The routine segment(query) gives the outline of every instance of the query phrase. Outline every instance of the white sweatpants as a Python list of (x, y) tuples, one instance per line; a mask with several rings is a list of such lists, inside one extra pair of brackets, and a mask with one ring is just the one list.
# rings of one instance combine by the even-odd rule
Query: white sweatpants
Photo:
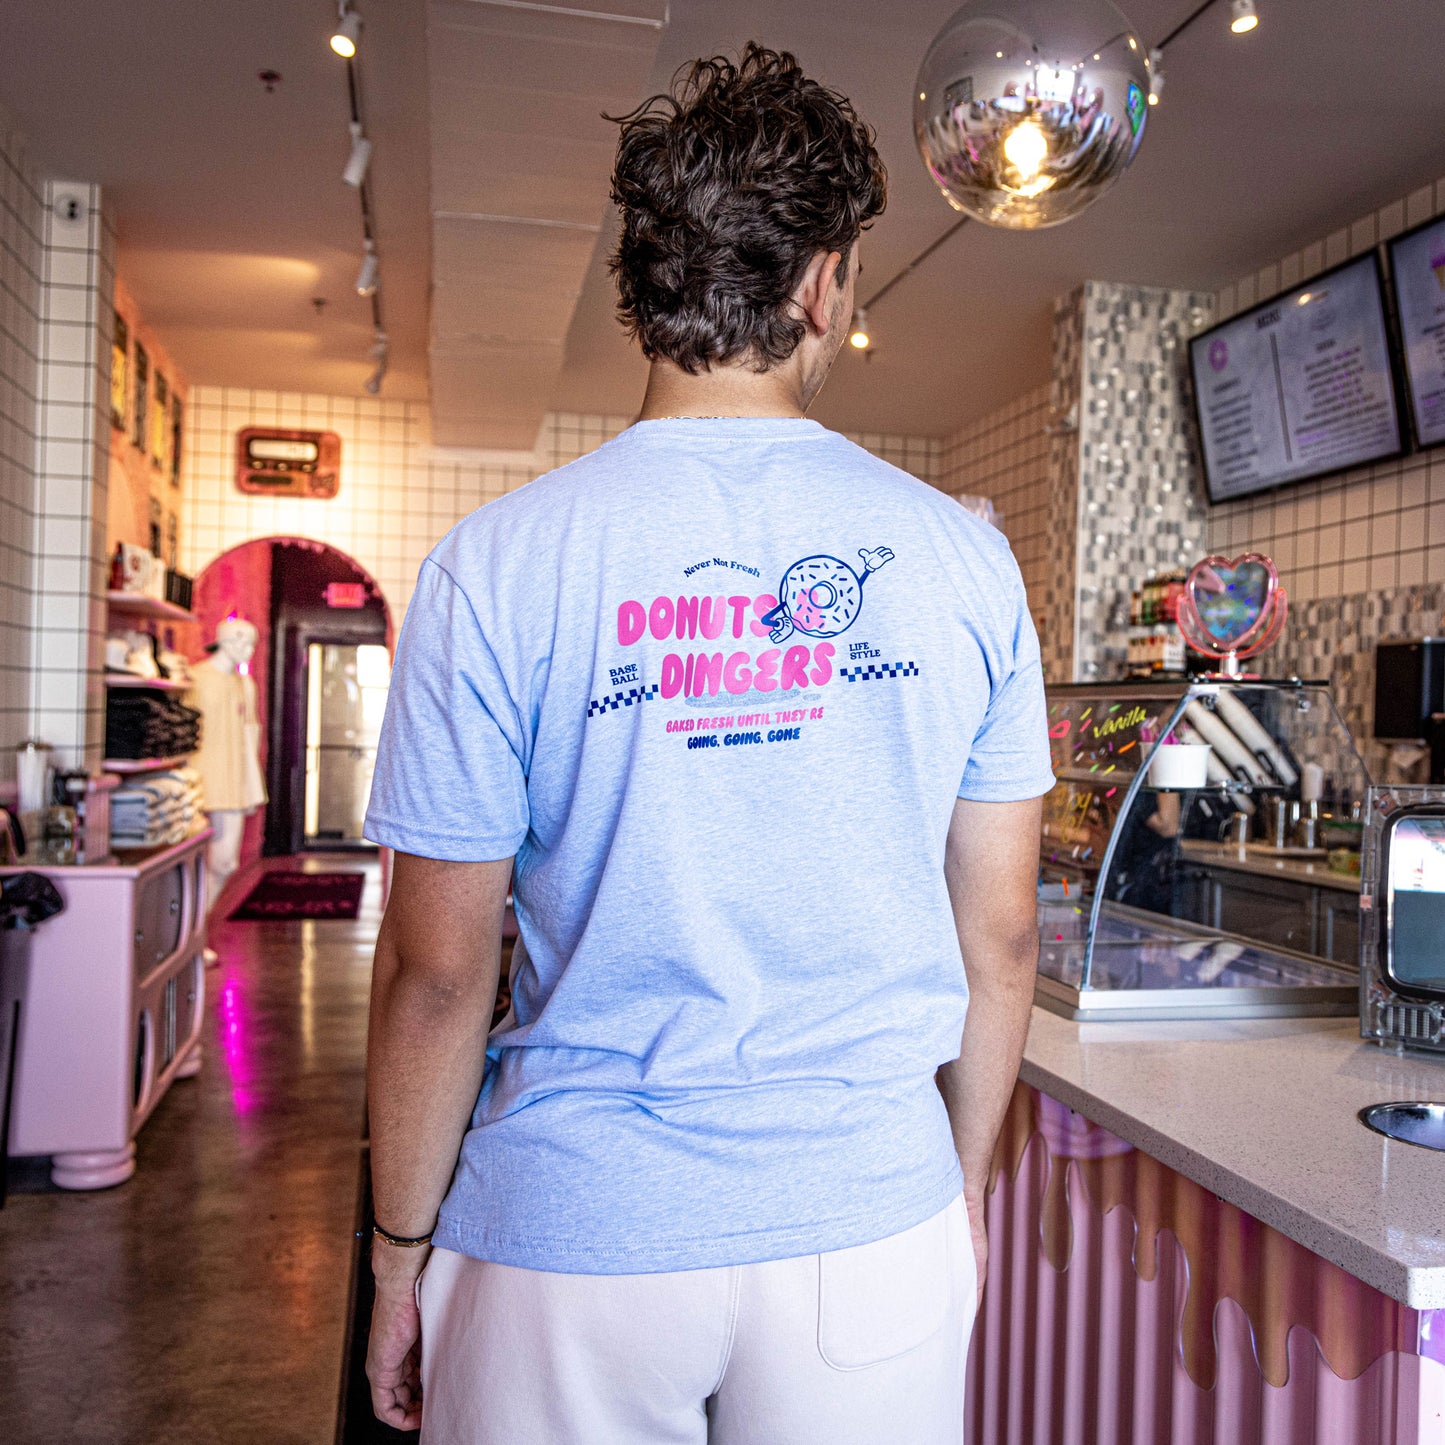
[(540, 1272), (480, 1261), (446, 1250), (435, 1249), (419, 1283), (423, 1401), (422, 1445), (926, 1445), (960, 1445), (963, 1436), (964, 1376), (975, 1305), (976, 1267), (962, 1198), (925, 1223), (876, 1243), (830, 1253), (723, 1268), (641, 1275), (583, 1275)]

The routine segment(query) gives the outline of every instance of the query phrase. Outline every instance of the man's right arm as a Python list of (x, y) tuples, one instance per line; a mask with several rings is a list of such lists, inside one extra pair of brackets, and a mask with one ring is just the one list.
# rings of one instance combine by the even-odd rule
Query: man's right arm
[(959, 799), (955, 804), (945, 852), (945, 873), (969, 989), (969, 1005), (958, 1059), (939, 1070), (937, 1081), (944, 1100), (964, 1178), (964, 1191), (979, 1269), (979, 1292), (983, 1288), (987, 1255), (984, 1227), (984, 1198), (994, 1149), (1015, 1084), (1027, 1035), (1038, 961), (1037, 885), (1042, 799), (993, 804)]
[[(483, 1077), (487, 1040), (499, 978), (502, 927), (513, 862), (447, 862), (398, 853), (387, 907), (378, 938), (373, 974), (367, 1076), (371, 1166), (375, 1220), (390, 1233), (411, 1238), (430, 1234), (449, 1184)], [(398, 1247), (376, 1238), (371, 1249), (376, 1290), (367, 1366), (377, 1416), (398, 1429), (416, 1429), (420, 1421), (418, 1318), (413, 1288), (430, 1250)]]

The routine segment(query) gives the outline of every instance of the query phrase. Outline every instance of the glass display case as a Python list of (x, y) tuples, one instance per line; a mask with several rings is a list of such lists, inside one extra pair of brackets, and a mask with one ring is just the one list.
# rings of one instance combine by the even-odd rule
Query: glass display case
[(1075, 684), (1048, 689), (1050, 738), (1057, 784), (1045, 800), (1040, 863), (1039, 908), (1041, 942), (1037, 1002), (1076, 1019), (1349, 1015), (1357, 1011), (1361, 824), (1369, 780), (1361, 759), (1325, 688), (1317, 683), (1202, 679), (1169, 683)]

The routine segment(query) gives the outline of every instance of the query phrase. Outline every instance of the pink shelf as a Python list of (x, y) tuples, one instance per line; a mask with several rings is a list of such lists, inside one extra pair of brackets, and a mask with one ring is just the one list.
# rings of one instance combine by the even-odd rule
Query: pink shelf
[(174, 757), (159, 759), (105, 759), (101, 765), (104, 771), (119, 774), (133, 774), (169, 770), (183, 766), (189, 761), (189, 755), (180, 755)]
[(114, 590), (107, 592), (108, 603), (112, 609), (141, 616), (173, 621), (187, 622), (196, 620), (194, 614), (174, 604), (144, 595)]
[(116, 688), (144, 688), (172, 692), (183, 692), (189, 689), (190, 684), (163, 679), (154, 679), (138, 677), (123, 673), (107, 673), (104, 678), (105, 686)]

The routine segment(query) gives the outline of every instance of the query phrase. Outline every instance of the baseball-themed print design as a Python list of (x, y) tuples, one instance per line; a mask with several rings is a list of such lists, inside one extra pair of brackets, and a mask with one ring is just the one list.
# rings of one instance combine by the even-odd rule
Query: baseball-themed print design
[[(823, 705), (797, 706), (831, 683), (918, 676), (918, 662), (885, 662), (872, 641), (853, 641), (842, 658), (834, 640), (854, 626), (861, 614), (866, 580), (896, 557), (887, 546), (858, 549), (860, 569), (830, 554), (814, 553), (786, 567), (776, 593), (757, 590), (756, 581), (742, 591), (698, 591), (628, 598), (616, 605), (616, 652), (606, 660), (606, 690), (592, 697), (586, 710), (589, 720), (649, 704), (667, 733), (689, 733), (688, 748), (800, 741), (809, 724), (823, 719)], [(762, 580), (759, 568), (744, 562), (713, 556), (684, 571), (687, 577), (706, 570), (732, 590), (742, 578)], [(657, 707), (675, 700), (687, 704), (717, 698), (716, 716), (697, 711), (680, 715)]]

